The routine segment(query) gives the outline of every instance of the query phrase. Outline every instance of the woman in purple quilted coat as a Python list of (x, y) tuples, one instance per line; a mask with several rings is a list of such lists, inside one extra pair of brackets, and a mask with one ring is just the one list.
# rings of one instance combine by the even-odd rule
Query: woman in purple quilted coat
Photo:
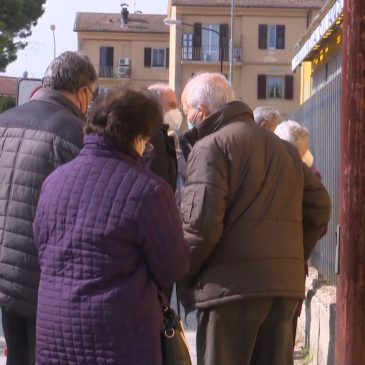
[(190, 249), (184, 238), (172, 190), (162, 179), (141, 167), (141, 157), (149, 138), (162, 122), (162, 114), (158, 104), (147, 91), (113, 89), (109, 93), (97, 97), (90, 109), (83, 148), (77, 158), (54, 171), (44, 182), (34, 223), (34, 235), (39, 254), (41, 276), (39, 289), (36, 334), (36, 365), (91, 365), (95, 364), (116, 365), (161, 365), (160, 331), (162, 324), (162, 312), (157, 290), (170, 286), (187, 272)]

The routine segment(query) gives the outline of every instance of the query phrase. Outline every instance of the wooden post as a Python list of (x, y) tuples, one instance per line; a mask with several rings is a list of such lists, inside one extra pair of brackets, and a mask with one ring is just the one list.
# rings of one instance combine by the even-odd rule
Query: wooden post
[(340, 242), (340, 256), (339, 273), (337, 279), (336, 330), (335, 351), (335, 365), (365, 365), (365, 46), (365, 8), (363, 0), (345, 0), (344, 11), (342, 58), (342, 94), (340, 184), (340, 223), (341, 227)]

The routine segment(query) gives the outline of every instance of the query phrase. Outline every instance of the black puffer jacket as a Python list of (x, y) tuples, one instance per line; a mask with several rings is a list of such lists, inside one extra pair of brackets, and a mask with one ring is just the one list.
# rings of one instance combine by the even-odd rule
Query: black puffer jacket
[(151, 143), (155, 149), (144, 155), (144, 159), (145, 167), (166, 181), (171, 187), (174, 193), (176, 189), (177, 179), (177, 160), (174, 142), (174, 138), (167, 135), (168, 126), (162, 125), (161, 127), (155, 134), (151, 139)]
[(0, 114), (0, 291), (0, 307), (20, 316), (34, 318), (36, 314), (37, 295), (39, 279), (39, 268), (36, 249), (33, 242), (32, 225), (41, 187), (44, 180), (55, 168), (72, 159), (77, 155), (82, 145), (83, 133), (83, 125), (82, 116), (69, 100), (53, 90), (41, 90), (34, 99), (23, 105)]

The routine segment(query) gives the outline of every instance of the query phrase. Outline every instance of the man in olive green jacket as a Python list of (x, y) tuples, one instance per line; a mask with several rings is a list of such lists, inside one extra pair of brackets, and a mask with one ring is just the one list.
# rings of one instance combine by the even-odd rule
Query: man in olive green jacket
[(295, 148), (255, 124), (252, 112), (246, 104), (235, 100), (233, 90), (221, 74), (202, 73), (189, 81), (182, 94), (182, 104), (189, 123), (194, 126), (189, 137), (193, 145), (188, 161), (186, 185), (182, 200), (182, 210), (184, 233), (192, 248), (191, 264), (189, 273), (182, 283), (182, 301), (188, 311), (194, 307), (198, 309), (197, 352), (198, 364), (215, 365), (227, 364), (232, 365), (292, 365), (292, 339), (291, 322), (298, 300), (304, 297), (304, 280), (303, 271), (304, 259), (308, 257), (327, 225), (330, 212), (330, 202), (328, 194), (321, 182), (303, 165)]

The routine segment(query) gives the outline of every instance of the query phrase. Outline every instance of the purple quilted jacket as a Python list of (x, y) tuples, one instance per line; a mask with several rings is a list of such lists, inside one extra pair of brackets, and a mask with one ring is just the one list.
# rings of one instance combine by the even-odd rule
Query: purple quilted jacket
[(162, 322), (161, 305), (158, 299), (158, 287), (169, 287), (186, 273), (191, 249), (184, 239), (175, 200), (170, 187), (161, 179), (140, 167), (135, 159), (119, 153), (97, 136), (91, 135), (84, 138), (84, 147), (77, 158), (54, 171), (46, 180), (43, 185), (34, 223), (34, 237), (39, 250), (41, 276), (38, 297), (36, 359), (37, 365), (91, 365), (96, 364), (161, 365), (160, 340), (160, 330)]

